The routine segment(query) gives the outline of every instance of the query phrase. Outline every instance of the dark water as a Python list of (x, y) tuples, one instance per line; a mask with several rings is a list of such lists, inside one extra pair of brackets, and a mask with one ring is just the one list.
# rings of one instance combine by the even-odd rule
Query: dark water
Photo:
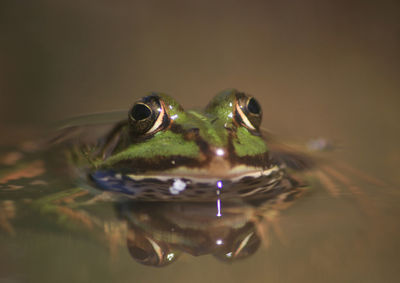
[[(23, 199), (44, 197), (54, 192), (74, 188), (69, 179), (62, 171), (42, 179), (52, 186), (27, 183), (24, 189), (3, 193), (1, 198), (2, 218), (12, 225), (12, 230), (3, 227), (0, 233), (0, 282), (188, 282), (339, 282), (397, 282), (399, 277), (400, 195), (400, 141), (399, 54), (399, 6), (394, 0), (368, 4), (363, 1), (309, 1), (298, 3), (263, 1), (252, 3), (237, 1), (202, 2), (156, 1), (122, 3), (58, 1), (38, 1), (23, 4), (15, 1), (3, 1), (0, 8), (3, 40), (0, 50), (0, 104), (2, 157), (13, 147), (34, 136), (47, 135), (37, 132), (50, 124), (70, 116), (99, 111), (127, 108), (139, 97), (152, 90), (164, 91), (172, 95), (187, 108), (204, 106), (215, 93), (228, 87), (234, 87), (252, 94), (261, 102), (264, 112), (263, 126), (278, 135), (301, 144), (320, 136), (335, 142), (335, 151), (327, 154), (334, 169), (348, 178), (333, 178), (337, 192), (334, 197), (314, 174), (310, 179), (311, 187), (289, 207), (280, 209), (279, 215), (268, 209), (257, 232), (264, 237), (255, 253), (233, 263), (225, 263), (211, 255), (193, 256), (193, 249), (188, 249), (174, 262), (163, 268), (147, 267), (135, 261), (126, 247), (132, 220), (111, 202), (84, 209), (101, 220), (90, 226), (81, 215), (76, 216), (79, 224), (68, 224), (51, 211), (44, 212)], [(170, 207), (165, 215), (170, 217), (184, 208)], [(344, 168), (343, 163), (364, 173)], [(255, 215), (257, 211), (249, 209), (246, 215)], [(18, 203), (14, 208), (8, 200)]]

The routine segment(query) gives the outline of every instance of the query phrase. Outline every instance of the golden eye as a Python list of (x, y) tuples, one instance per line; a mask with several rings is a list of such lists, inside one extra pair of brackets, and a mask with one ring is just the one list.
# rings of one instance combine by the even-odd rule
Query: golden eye
[(136, 136), (152, 134), (167, 127), (169, 123), (168, 115), (165, 109), (165, 106), (158, 96), (152, 95), (143, 98), (134, 104), (129, 113), (129, 118), (130, 130), (132, 134)]
[(262, 110), (260, 105), (258, 101), (253, 97), (247, 95), (243, 93), (238, 93), (236, 97), (236, 113), (235, 117), (238, 123), (242, 125), (251, 130), (258, 130), (260, 126), (262, 119)]

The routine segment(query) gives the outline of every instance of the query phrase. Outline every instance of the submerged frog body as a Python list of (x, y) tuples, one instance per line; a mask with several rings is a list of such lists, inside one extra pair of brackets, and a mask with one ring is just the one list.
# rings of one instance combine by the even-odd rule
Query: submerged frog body
[(103, 138), (96, 144), (91, 146), (85, 145), (74, 152), (73, 159), (80, 169), (85, 172), (94, 186), (107, 191), (122, 193), (137, 199), (156, 200), (209, 200), (218, 197), (228, 198), (232, 197), (255, 198), (280, 194), (296, 186), (296, 182), (285, 173), (283, 158), (274, 158), (260, 129), (262, 110), (260, 105), (255, 98), (235, 90), (227, 90), (217, 94), (202, 111), (192, 110), (185, 111), (182, 106), (169, 96), (161, 93), (152, 93), (136, 102), (130, 110), (127, 119), (120, 122)]

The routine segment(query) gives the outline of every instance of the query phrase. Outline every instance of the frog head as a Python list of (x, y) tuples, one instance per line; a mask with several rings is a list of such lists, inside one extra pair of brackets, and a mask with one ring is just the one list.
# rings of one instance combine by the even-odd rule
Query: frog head
[(203, 110), (189, 110), (185, 111), (181, 105), (168, 95), (161, 93), (151, 93), (135, 102), (128, 114), (128, 119), (118, 126), (106, 140), (113, 141), (112, 150), (107, 149), (108, 153), (95, 161), (96, 167), (106, 169), (114, 169), (133, 176), (169, 176), (203, 179), (228, 179), (250, 175), (259, 175), (269, 167), (267, 146), (260, 132), (260, 126), (262, 118), (262, 110), (260, 105), (254, 97), (230, 88), (217, 94)]

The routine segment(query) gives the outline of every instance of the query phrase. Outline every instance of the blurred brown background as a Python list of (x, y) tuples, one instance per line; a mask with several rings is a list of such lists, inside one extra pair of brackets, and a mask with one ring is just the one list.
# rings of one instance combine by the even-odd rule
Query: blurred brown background
[(3, 0), (0, 5), (0, 118), (3, 123), (45, 123), (84, 113), (127, 108), (139, 97), (152, 90), (165, 92), (175, 96), (186, 108), (204, 106), (216, 92), (226, 88), (234, 87), (252, 94), (259, 98), (264, 109), (264, 126), (281, 134), (310, 136), (323, 135), (335, 138), (355, 132), (364, 140), (373, 134), (383, 135), (383, 140), (392, 140), (399, 137), (399, 109), (400, 5), (398, 1), (200, 1), (105, 1), (49, 0), (31, 1)]

